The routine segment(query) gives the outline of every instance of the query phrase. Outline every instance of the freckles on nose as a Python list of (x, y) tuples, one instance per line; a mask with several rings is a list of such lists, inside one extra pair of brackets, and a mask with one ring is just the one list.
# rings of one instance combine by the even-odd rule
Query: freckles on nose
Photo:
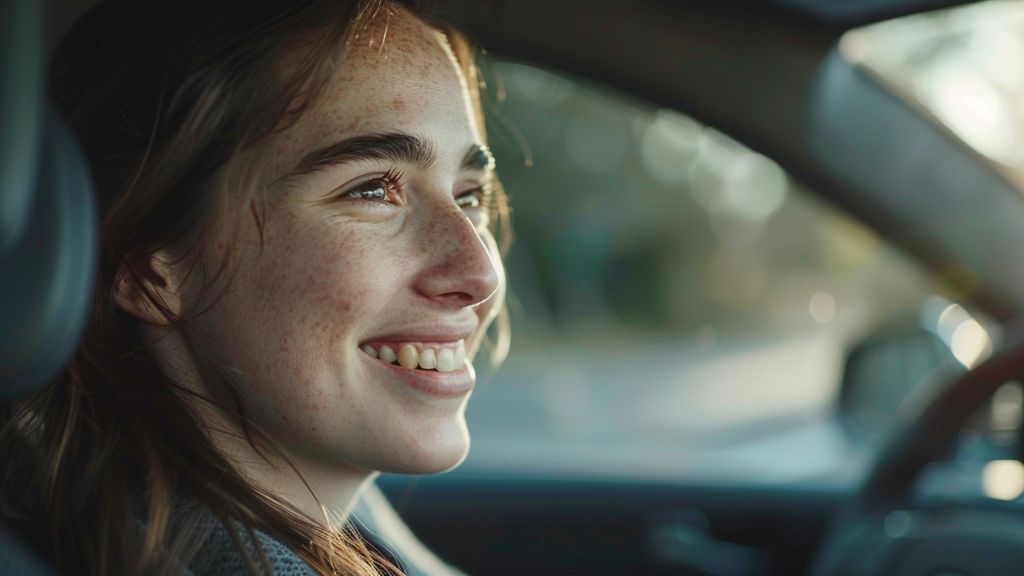
[[(456, 218), (450, 217), (442, 219), (434, 219), (427, 230), (429, 243), (424, 250), (442, 250), (460, 253), (472, 248), (471, 244), (466, 240), (473, 241), (473, 239), (467, 238), (465, 232), (459, 227), (466, 227), (465, 223), (456, 221)], [(461, 219), (465, 217), (460, 214), (457, 218)]]
[(420, 277), (417, 288), (424, 294), (434, 298), (442, 297), (447, 302), (468, 305), (483, 301), (497, 289), (499, 282), (498, 271), (480, 231), (461, 209), (450, 207), (443, 211), (438, 210), (422, 229), (421, 245), (431, 264)]

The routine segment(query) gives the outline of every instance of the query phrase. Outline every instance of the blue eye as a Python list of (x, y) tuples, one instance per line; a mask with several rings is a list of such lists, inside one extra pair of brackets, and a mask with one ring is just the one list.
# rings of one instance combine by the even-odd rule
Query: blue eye
[(498, 209), (494, 182), (489, 182), (465, 191), (455, 197), (455, 202), (475, 224), (479, 228), (486, 228), (497, 214)]
[(378, 201), (388, 201), (388, 194), (384, 185), (376, 180), (362, 185), (355, 189), (350, 191), (345, 195), (346, 197)]
[(365, 181), (348, 190), (341, 195), (341, 199), (348, 199), (363, 200), (380, 203), (393, 203), (401, 189), (401, 173), (393, 169), (382, 175)]
[(495, 217), (499, 208), (500, 183), (492, 179), (472, 189), (466, 190), (455, 197), (456, 203), (462, 208), (466, 210), (478, 210), (484, 213), (491, 218)]
[(479, 187), (468, 191), (460, 195), (455, 199), (458, 206), (465, 208), (477, 208), (483, 205), (483, 197), (485, 193), (483, 187)]

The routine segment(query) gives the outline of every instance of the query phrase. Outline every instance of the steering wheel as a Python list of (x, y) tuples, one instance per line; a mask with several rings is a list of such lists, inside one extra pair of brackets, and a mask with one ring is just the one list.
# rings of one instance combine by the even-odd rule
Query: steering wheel
[(1013, 340), (980, 365), (955, 378), (940, 389), (914, 420), (886, 443), (859, 490), (838, 512), (811, 572), (815, 576), (999, 576), (1024, 573), (1024, 506), (1000, 501), (918, 504), (911, 503), (910, 491), (924, 467), (951, 446), (966, 420), (1005, 383), (1024, 375), (1024, 332), (1015, 329)]

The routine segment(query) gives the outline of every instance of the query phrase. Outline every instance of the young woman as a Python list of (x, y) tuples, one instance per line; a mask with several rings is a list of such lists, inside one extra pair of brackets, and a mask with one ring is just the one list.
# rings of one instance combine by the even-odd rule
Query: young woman
[(89, 327), (78, 354), (60, 379), (6, 415), (0, 445), (7, 466), (2, 487), (4, 509), (62, 574), (203, 573), (371, 574), (403, 571), (385, 542), (368, 542), (346, 526), (351, 508), (379, 471), (422, 474), (450, 470), (464, 458), (470, 445), (463, 413), (475, 379), (472, 361), (503, 306), (505, 280), (495, 236), (504, 227), (505, 203), (486, 144), (473, 58), (464, 39), (405, 3), (361, 0), (234, 2), (117, 0), (101, 3), (65, 37), (51, 65), (51, 97), (88, 155), (101, 203), (102, 267)]

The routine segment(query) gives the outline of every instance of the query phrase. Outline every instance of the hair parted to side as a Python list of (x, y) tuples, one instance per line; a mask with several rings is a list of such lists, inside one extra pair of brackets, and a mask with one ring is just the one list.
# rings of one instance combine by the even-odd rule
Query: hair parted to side
[[(182, 572), (210, 532), (202, 516), (210, 513), (226, 528), (235, 543), (254, 542), (257, 529), (286, 544), (321, 574), (387, 574), (400, 572), (350, 530), (331, 529), (309, 519), (285, 501), (246, 482), (213, 446), (195, 412), (196, 402), (210, 404), (233, 417), (257, 452), (283, 456), (272, 441), (248, 420), (232, 382), (214, 367), (203, 378), (222, 388), (227, 402), (201, 397), (165, 376), (148, 352), (137, 321), (114, 304), (114, 293), (125, 282), (131, 283), (187, 337), (188, 319), (204, 310), (190, 310), (177, 318), (147, 285), (140, 264), (162, 250), (189, 264), (207, 246), (210, 221), (231, 211), (246, 211), (262, 222), (260, 161), (276, 134), (299, 118), (317, 100), (342, 58), (345, 46), (397, 4), (422, 15), (417, 3), (382, 0), (269, 0), (264, 2), (183, 0), (111, 0), (100, 3), (73, 28), (52, 58), (50, 97), (85, 149), (101, 203), (101, 263), (95, 299), (82, 345), (64, 372), (39, 393), (5, 411), (0, 422), (0, 456), (6, 464), (0, 479), (1, 512), (64, 574), (173, 574)], [(435, 22), (448, 38), (466, 77), (478, 118), (483, 127), (472, 49), (464, 36)], [(211, 291), (231, 281), (226, 265), (214, 270), (189, 268)], [(254, 550), (238, 545), (251, 573), (269, 573), (269, 563), (257, 543)], [(499, 189), (493, 221), (497, 237), (509, 236), (507, 201)], [(199, 504), (181, 518), (174, 517), (182, 494)], [(229, 200), (228, 192), (248, 194), (244, 205)], [(298, 49), (299, 58), (282, 67), (280, 59)], [(243, 155), (252, 162), (228, 162)], [(500, 326), (499, 342), (508, 341)]]

